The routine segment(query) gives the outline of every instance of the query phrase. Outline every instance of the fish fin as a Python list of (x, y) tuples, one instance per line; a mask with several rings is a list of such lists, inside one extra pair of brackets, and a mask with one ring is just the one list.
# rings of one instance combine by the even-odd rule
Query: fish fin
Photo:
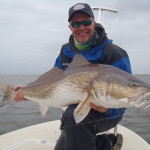
[(81, 55), (77, 54), (76, 54), (73, 59), (72, 63), (70, 63), (68, 68), (67, 69), (67, 70), (76, 68), (87, 65), (91, 64), (88, 60)]
[(39, 103), (39, 106), (42, 117), (44, 117), (49, 108), (49, 106), (42, 104), (44, 103)]
[(62, 70), (57, 67), (53, 67), (53, 68), (39, 77), (39, 78), (32, 82), (27, 85), (30, 86), (31, 86), (38, 83), (45, 81), (49, 79), (51, 79), (57, 76), (58, 75), (59, 75), (65, 71), (63, 70)]
[(81, 122), (88, 114), (91, 109), (89, 102), (91, 101), (91, 96), (89, 95), (85, 100), (80, 103), (74, 111), (74, 118), (76, 122), (77, 123)]
[(12, 89), (14, 87), (5, 82), (1, 82), (0, 84), (2, 89), (3, 94), (3, 98), (1, 104), (0, 102), (0, 107), (1, 107), (7, 104), (13, 100), (13, 96)]

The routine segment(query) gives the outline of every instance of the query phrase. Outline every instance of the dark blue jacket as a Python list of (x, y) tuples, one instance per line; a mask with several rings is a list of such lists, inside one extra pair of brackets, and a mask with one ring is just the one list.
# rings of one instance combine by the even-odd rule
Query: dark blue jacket
[[(97, 31), (98, 37), (94, 42), (89, 49), (85, 50), (79, 50), (75, 47), (74, 43), (74, 39), (72, 35), (70, 36), (69, 43), (63, 45), (60, 53), (56, 60), (55, 65), (56, 66), (61, 69), (65, 70), (68, 66), (68, 64), (72, 62), (73, 58), (75, 55), (77, 53), (84, 56), (88, 61), (94, 64), (106, 64), (114, 66), (125, 71), (129, 73), (131, 73), (131, 70), (129, 58), (126, 52), (127, 51), (125, 51), (116, 45), (112, 44), (112, 40), (109, 40), (106, 35), (104, 28), (99, 24), (97, 24), (95, 28), (96, 33)], [(125, 109), (121, 108), (122, 109), (109, 109), (108, 112), (103, 114), (106, 118), (113, 117), (120, 115), (124, 112)]]

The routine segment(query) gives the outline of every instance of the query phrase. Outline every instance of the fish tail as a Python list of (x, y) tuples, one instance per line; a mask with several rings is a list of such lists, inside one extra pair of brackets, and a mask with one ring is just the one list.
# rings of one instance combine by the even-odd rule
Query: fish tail
[(0, 83), (1, 87), (3, 96), (2, 100), (0, 104), (0, 108), (1, 107), (7, 104), (13, 100), (13, 91), (12, 88), (14, 87), (5, 82), (2, 82)]

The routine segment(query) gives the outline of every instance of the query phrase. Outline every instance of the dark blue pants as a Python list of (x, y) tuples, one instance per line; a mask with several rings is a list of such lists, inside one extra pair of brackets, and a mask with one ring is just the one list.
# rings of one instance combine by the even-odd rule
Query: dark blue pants
[[(104, 147), (103, 142), (101, 142), (102, 141), (104, 140), (104, 141), (106, 140), (102, 137), (97, 138), (96, 134), (110, 129), (114, 127), (118, 124), (122, 117), (122, 116), (117, 117), (108, 119), (106, 119), (103, 117), (103, 113), (98, 112), (98, 111), (93, 110), (92, 109), (88, 115), (81, 123), (77, 124), (75, 122), (73, 115), (74, 109), (78, 106), (76, 105), (70, 105), (66, 110), (61, 119), (61, 130), (63, 130), (63, 134), (60, 137), (56, 145), (54, 150), (97, 150), (99, 146), (101, 145), (96, 143), (102, 143), (103, 147)], [(99, 139), (101, 139), (101, 140), (100, 142), (96, 141)], [(103, 150), (102, 148), (98, 150)]]

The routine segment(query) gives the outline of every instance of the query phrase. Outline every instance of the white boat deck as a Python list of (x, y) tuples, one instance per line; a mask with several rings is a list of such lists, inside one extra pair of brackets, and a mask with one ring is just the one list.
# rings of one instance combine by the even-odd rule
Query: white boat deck
[[(61, 131), (59, 130), (60, 122), (58, 119), (57, 121), (53, 121), (36, 125), (25, 128), (15, 131), (0, 136), (0, 150), (53, 150), (57, 139), (58, 139), (59, 136)], [(123, 146), (122, 150), (150, 150), (150, 145), (139, 136), (130, 130), (126, 128), (119, 125), (118, 128), (118, 133), (120, 133), (122, 134), (124, 139)]]

